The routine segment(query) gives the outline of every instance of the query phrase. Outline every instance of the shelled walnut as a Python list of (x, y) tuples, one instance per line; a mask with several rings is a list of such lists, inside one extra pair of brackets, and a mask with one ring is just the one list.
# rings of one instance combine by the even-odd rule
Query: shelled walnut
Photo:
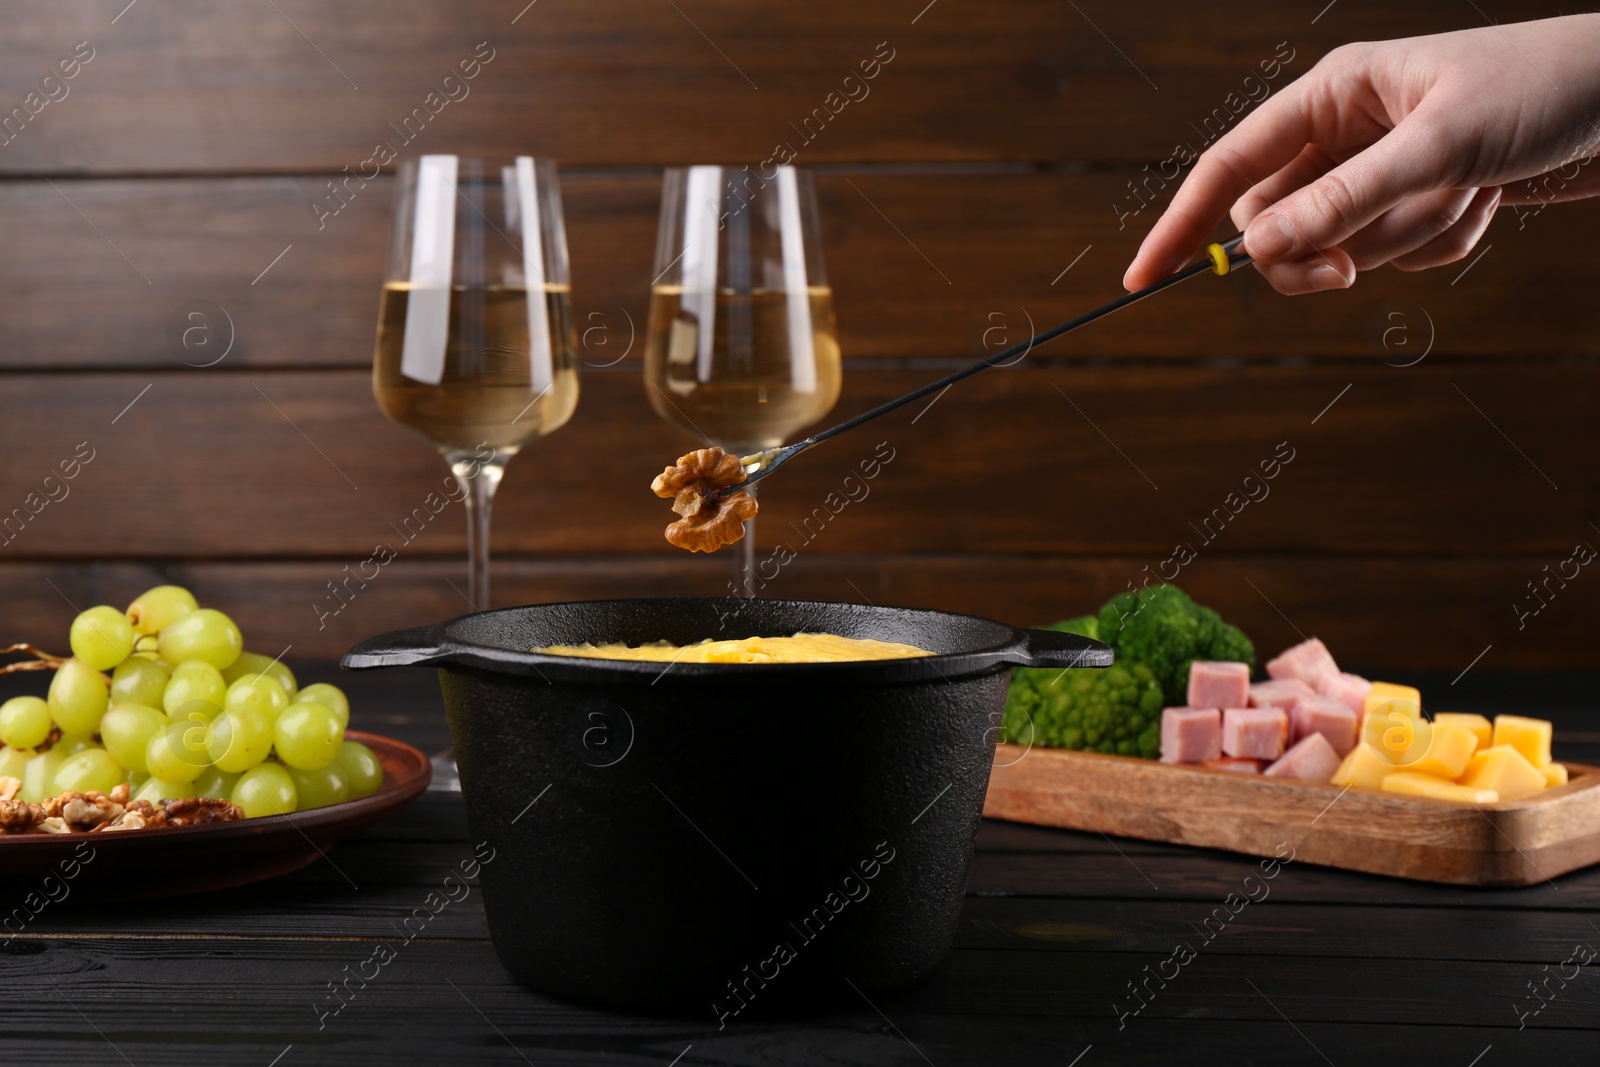
[(195, 797), (165, 801), (165, 826), (188, 826), (221, 821), (233, 821), (245, 818), (243, 809), (225, 799), (209, 797)]
[(13, 777), (0, 777), (0, 835), (15, 834), (107, 832), (198, 825), (206, 823), (245, 819), (243, 810), (226, 799), (201, 797), (169, 800), (161, 804), (129, 799), (129, 783), (121, 783), (109, 793), (67, 791), (37, 803), (15, 799), (22, 783)]
[(675, 546), (691, 551), (710, 552), (739, 540), (744, 536), (744, 522), (758, 514), (758, 506), (754, 497), (744, 491), (723, 496), (722, 490), (745, 482), (747, 477), (740, 459), (717, 447), (709, 447), (685, 454), (654, 479), (651, 487), (658, 497), (674, 499), (673, 509), (681, 518), (666, 527), (666, 539)]

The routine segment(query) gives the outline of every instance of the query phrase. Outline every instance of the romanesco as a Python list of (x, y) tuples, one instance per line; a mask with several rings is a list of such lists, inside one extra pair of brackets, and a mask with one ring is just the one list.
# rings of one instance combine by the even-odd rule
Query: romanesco
[[(1002, 736), (1008, 742), (1153, 758), (1158, 755), (1160, 714), (1163, 706), (1160, 685), (1148, 667), (1135, 663), (1100, 669), (1020, 669), (1015, 671), (1004, 714)], [(1050, 628), (1081, 633), (1069, 621)]]

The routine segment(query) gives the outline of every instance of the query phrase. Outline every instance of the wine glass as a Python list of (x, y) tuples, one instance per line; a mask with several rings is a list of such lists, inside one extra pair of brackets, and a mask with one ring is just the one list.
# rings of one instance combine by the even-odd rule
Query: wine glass
[(569, 264), (555, 164), (524, 155), (501, 160), (451, 155), (425, 155), (402, 164), (378, 326), (373, 381), (378, 406), (389, 419), (414, 430), (442, 452), (462, 491), (467, 516), (469, 580), (467, 597), (475, 611), (490, 608), (489, 556), (491, 503), (508, 461), (528, 442), (558, 430), (570, 418), (577, 404), (576, 335), (570, 300)]
[[(648, 324), (645, 378), (650, 404), (661, 418), (737, 456), (776, 446), (832, 409), (840, 393), (841, 368), (831, 290), (825, 278), (814, 187), (809, 170), (781, 165), (769, 176), (763, 170), (704, 165), (668, 169), (665, 174)], [(755, 595), (754, 519), (736, 549), (736, 594)]]

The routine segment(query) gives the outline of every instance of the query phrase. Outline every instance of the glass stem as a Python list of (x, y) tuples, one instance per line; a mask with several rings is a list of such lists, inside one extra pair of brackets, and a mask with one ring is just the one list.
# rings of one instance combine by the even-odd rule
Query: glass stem
[(468, 588), (466, 593), (474, 611), (484, 611), (490, 609), (490, 537), (492, 501), (512, 452), (495, 450), (485, 455), (483, 451), (449, 450), (444, 453), (452, 472), (463, 492), (468, 532)]
[[(754, 597), (756, 590), (755, 547), (754, 538), (756, 519), (752, 517), (744, 522), (744, 536), (736, 545), (734, 555), (735, 571), (733, 587), (736, 595), (748, 598)], [(752, 485), (743, 491), (753, 497), (756, 493), (756, 487)]]

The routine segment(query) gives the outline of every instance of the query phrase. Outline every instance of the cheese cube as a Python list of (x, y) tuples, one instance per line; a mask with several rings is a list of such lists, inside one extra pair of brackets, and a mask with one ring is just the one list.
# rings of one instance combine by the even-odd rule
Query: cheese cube
[(1493, 804), (1500, 800), (1499, 794), (1494, 790), (1469, 787), (1433, 775), (1409, 771), (1401, 771), (1389, 775), (1383, 779), (1382, 786), (1383, 791), (1426, 797), (1432, 799), (1457, 801), (1476, 804)]
[(1459, 783), (1463, 783), (1479, 772), (1487, 760), (1487, 748), (1475, 752), (1469, 759), (1463, 771), (1455, 780)]
[(1395, 765), (1385, 760), (1368, 744), (1360, 742), (1350, 752), (1335, 772), (1331, 782), (1336, 785), (1375, 789), (1381, 788), (1385, 777), (1395, 773), (1397, 769)]
[(1357, 746), (1344, 756), (1330, 781), (1334, 784), (1343, 785), (1350, 784), (1348, 780), (1351, 774), (1358, 750), (1364, 746), (1359, 741)]
[(1548, 788), (1566, 784), (1568, 780), (1568, 773), (1564, 764), (1553, 762), (1540, 769), (1545, 776)]
[(1404, 698), (1395, 698), (1371, 709), (1362, 724), (1361, 737), (1381, 757), (1398, 769), (1414, 762), (1426, 753), (1430, 745), (1433, 725), (1422, 716), (1419, 706)]
[(1551, 747), (1552, 725), (1549, 721), (1509, 715), (1497, 715), (1494, 721), (1492, 745), (1510, 745), (1522, 754), (1536, 768), (1548, 765), (1551, 761)]
[(1435, 713), (1433, 720), (1436, 724), (1451, 722), (1465, 726), (1473, 732), (1477, 739), (1477, 748), (1480, 750), (1489, 748), (1493, 744), (1491, 723), (1484, 715), (1469, 713), (1444, 713)]
[(1525, 758), (1520, 751), (1508, 744), (1492, 746), (1483, 753), (1485, 759), (1476, 772), (1464, 778), (1462, 784), (1470, 788), (1495, 790), (1504, 801), (1514, 801), (1537, 793), (1546, 788), (1546, 779), (1542, 771)]
[(1453, 722), (1442, 722), (1436, 719), (1432, 725), (1430, 742), (1421, 758), (1406, 762), (1406, 770), (1437, 776), (1452, 781), (1462, 775), (1469, 760), (1477, 746), (1477, 738), (1473, 731), (1466, 726)]
[(1384, 682), (1373, 682), (1364, 700), (1362, 712), (1363, 716), (1369, 715), (1379, 708), (1393, 701), (1406, 702), (1420, 714), (1421, 704), (1420, 691), (1413, 687)]

